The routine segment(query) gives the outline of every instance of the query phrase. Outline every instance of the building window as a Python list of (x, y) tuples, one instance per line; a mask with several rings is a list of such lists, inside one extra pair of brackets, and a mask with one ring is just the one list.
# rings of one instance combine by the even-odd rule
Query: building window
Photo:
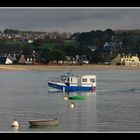
[(87, 82), (87, 78), (83, 78), (82, 81), (83, 82)]
[(90, 82), (95, 82), (95, 80), (96, 79), (92, 78), (91, 77)]

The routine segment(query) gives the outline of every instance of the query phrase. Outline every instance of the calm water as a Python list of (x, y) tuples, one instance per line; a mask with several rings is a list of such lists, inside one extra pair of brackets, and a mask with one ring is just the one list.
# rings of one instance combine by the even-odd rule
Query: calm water
[[(81, 94), (86, 96), (85, 100), (74, 101), (76, 105), (76, 109), (71, 109), (69, 106), (71, 102), (70, 100), (65, 101), (63, 98), (66, 93), (50, 91), (47, 85), (47, 81), (48, 77), (61, 75), (64, 72), (41, 72), (37, 71), (33, 72), (26, 72), (4, 71), (0, 71), (0, 132), (97, 132), (106, 131), (104, 132), (113, 131), (140, 131), (140, 71), (94, 71), (97, 76), (97, 88), (96, 93), (89, 92), (87, 93), (69, 93), (74, 95)], [(44, 119), (47, 118), (58, 118), (60, 122), (59, 126), (47, 127), (29, 127), (29, 120), (36, 119)], [(10, 125), (15, 117), (21, 124), (21, 128), (17, 130), (10, 127)], [(76, 74), (92, 74), (93, 71), (77, 71)]]

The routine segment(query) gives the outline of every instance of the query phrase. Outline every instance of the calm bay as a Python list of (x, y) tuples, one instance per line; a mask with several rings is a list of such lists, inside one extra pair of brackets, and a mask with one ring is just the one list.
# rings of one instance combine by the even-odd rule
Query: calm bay
[[(64, 73), (61, 71), (48, 72), (42, 71), (35, 71), (0, 71), (0, 132), (65, 132), (107, 132), (111, 131), (114, 132), (118, 131), (122, 132), (129, 131), (135, 131), (139, 132), (140, 130), (140, 71), (130, 70), (123, 70), (119, 71), (115, 70), (103, 71), (105, 70), (97, 71), (75, 71), (73, 72), (80, 75), (83, 74), (96, 74), (97, 78), (97, 87), (96, 92), (92, 92), (68, 93), (73, 95), (78, 94), (86, 95), (84, 100), (74, 101), (76, 105), (76, 109), (71, 109), (68, 105), (72, 102), (69, 100), (65, 101), (63, 97), (66, 93), (54, 91), (50, 91), (47, 82), (48, 78), (53, 76), (57, 77)], [(58, 118), (59, 122), (60, 122), (58, 126), (38, 127), (30, 127), (28, 121), (34, 119), (46, 119), (48, 118)], [(19, 129), (12, 128), (10, 125), (15, 118), (20, 122), (21, 126)]]

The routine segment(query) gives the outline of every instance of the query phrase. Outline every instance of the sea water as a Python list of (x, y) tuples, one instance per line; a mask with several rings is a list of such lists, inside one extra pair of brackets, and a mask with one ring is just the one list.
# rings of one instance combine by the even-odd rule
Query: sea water
[[(82, 100), (64, 100), (64, 96), (68, 94), (63, 92), (51, 90), (47, 83), (48, 78), (55, 76), (57, 77), (64, 73), (60, 71), (51, 72), (31, 71), (0, 71), (0, 132), (48, 132), (102, 132), (100, 131), (109, 132), (109, 131), (116, 132), (116, 131), (123, 132), (130, 132), (134, 131), (139, 132), (140, 130), (140, 71), (129, 70), (119, 71), (112, 70), (106, 71), (102, 70), (100, 71), (74, 71), (74, 73), (78, 75), (85, 74), (96, 74), (97, 78), (97, 86), (96, 91), (92, 92), (80, 92), (68, 93), (75, 95), (84, 95), (86, 99)], [(59, 126), (34, 127), (30, 127), (29, 120), (36, 119), (48, 119), (50, 118), (57, 118), (59, 121)], [(19, 121), (21, 127), (17, 129), (11, 127), (11, 124), (15, 118)], [(74, 109), (70, 108), (70, 105), (73, 101), (76, 105)]]

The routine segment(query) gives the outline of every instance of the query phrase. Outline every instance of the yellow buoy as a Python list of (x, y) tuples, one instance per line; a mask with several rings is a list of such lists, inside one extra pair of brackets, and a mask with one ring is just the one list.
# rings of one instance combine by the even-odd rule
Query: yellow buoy
[(64, 100), (68, 100), (68, 97), (66, 96), (64, 96)]
[(18, 127), (16, 128), (20, 127), (20, 124), (19, 123), (15, 118), (14, 120), (11, 124), (11, 127)]

